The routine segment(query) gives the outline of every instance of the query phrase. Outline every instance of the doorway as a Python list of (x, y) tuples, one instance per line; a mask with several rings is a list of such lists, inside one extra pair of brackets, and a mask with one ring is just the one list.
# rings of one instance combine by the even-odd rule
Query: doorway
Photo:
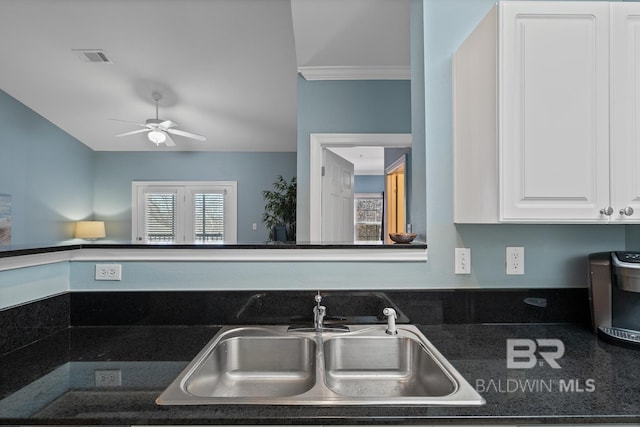
[(385, 169), (385, 224), (386, 228), (385, 239), (386, 243), (393, 243), (388, 236), (389, 233), (400, 233), (405, 232), (406, 226), (406, 155), (405, 154)]
[(411, 147), (412, 142), (412, 138), (411, 134), (310, 134), (310, 172), (309, 191), (310, 199), (309, 210), (310, 241), (315, 242), (322, 242), (322, 170), (323, 150), (327, 148), (336, 147), (373, 147), (402, 148)]

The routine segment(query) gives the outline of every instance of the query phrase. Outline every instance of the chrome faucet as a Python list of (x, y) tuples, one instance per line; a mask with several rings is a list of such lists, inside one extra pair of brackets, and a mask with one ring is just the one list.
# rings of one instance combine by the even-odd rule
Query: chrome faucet
[(321, 305), (322, 297), (319, 290), (314, 297), (316, 304), (313, 308), (313, 326), (311, 326), (307, 323), (302, 325), (290, 325), (287, 330), (289, 331), (308, 332), (313, 332), (313, 331), (321, 333), (325, 332), (349, 332), (349, 326), (337, 324), (330, 322), (326, 327), (324, 323), (327, 311), (325, 306)]
[(392, 308), (385, 308), (383, 309), (383, 313), (387, 318), (387, 325), (386, 334), (393, 335), (397, 334), (396, 324), (395, 322), (397, 318), (397, 314), (395, 310)]
[(316, 307), (315, 305), (313, 309), (314, 319), (314, 326), (315, 330), (320, 331), (323, 329), (323, 324), (326, 313), (326, 307), (321, 304), (322, 299), (319, 290), (317, 294), (314, 298), (316, 302)]

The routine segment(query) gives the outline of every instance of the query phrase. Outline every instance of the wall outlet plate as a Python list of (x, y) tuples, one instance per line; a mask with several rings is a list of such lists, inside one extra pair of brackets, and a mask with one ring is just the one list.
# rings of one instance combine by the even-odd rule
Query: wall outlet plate
[(524, 247), (507, 247), (505, 256), (506, 264), (506, 275), (525, 275), (525, 270)]
[(95, 275), (95, 280), (102, 281), (118, 281), (122, 280), (122, 268), (121, 264), (96, 264)]
[(95, 387), (114, 387), (122, 385), (122, 377), (120, 369), (95, 369)]

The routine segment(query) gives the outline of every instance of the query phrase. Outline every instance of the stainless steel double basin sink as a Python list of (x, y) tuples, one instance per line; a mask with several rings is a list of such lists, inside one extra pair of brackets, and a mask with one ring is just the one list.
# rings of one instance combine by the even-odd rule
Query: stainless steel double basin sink
[(248, 326), (224, 327), (218, 333), (160, 396), (155, 403), (162, 405), (263, 404), (270, 405), (402, 405), (469, 406), (484, 404), (484, 400), (437, 350), (414, 325), (397, 325), (397, 334), (391, 335), (385, 333), (386, 325), (351, 325), (348, 332), (301, 330), (288, 331), (287, 326)]

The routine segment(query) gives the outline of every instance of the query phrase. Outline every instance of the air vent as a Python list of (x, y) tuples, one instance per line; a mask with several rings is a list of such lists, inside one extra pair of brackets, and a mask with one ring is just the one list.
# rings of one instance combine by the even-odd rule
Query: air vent
[(99, 49), (73, 49), (73, 50), (83, 62), (98, 63), (110, 63), (112, 62), (107, 56), (103, 50)]

